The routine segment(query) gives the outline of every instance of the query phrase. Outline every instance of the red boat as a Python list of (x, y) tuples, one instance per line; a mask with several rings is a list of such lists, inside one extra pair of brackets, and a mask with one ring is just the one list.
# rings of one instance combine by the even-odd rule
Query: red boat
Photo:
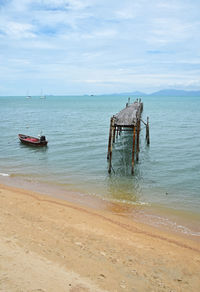
[(40, 138), (37, 138), (22, 134), (18, 134), (19, 140), (23, 143), (28, 145), (37, 146), (46, 146), (48, 142), (45, 137), (46, 136), (40, 136)]

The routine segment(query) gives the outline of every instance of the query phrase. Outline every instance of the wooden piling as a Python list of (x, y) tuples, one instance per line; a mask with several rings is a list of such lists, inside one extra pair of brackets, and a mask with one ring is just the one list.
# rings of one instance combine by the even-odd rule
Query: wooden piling
[(136, 161), (140, 160), (139, 159), (140, 145), (140, 115), (141, 117), (140, 111), (137, 119), (137, 139), (136, 154)]
[(149, 129), (149, 117), (147, 117), (146, 131), (146, 140), (148, 146), (150, 143)]
[(116, 138), (118, 138), (119, 132), (119, 128), (117, 126), (116, 129), (117, 131)]
[(114, 126), (114, 119), (112, 116), (111, 121), (111, 126), (110, 124), (111, 131), (110, 140), (111, 140), (109, 152), (109, 164), (108, 173), (111, 173), (112, 163), (112, 146), (113, 142)]
[(137, 139), (136, 154), (136, 161), (140, 160), (139, 159), (140, 144), (139, 146), (140, 142), (140, 114), (139, 117), (137, 121)]
[(133, 126), (133, 138), (132, 153), (132, 171), (131, 172), (133, 176), (134, 173), (134, 160), (135, 146), (135, 126)]
[(113, 132), (113, 143), (115, 143), (116, 129), (115, 125), (114, 127)]
[(119, 136), (121, 136), (122, 128), (123, 127), (119, 126)]
[(112, 143), (111, 139), (112, 125), (112, 121), (113, 117), (111, 117), (110, 122), (109, 137), (108, 145), (107, 160), (109, 160), (110, 152), (111, 143)]

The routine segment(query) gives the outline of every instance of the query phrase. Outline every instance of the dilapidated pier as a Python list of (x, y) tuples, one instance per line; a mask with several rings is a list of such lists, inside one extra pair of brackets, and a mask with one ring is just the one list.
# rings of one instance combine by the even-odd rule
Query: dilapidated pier
[(108, 146), (107, 159), (109, 163), (108, 166), (108, 172), (111, 173), (112, 165), (112, 147), (118, 137), (122, 131), (130, 131), (133, 133), (132, 154), (131, 173), (134, 174), (134, 170), (135, 158), (137, 162), (139, 160), (140, 142), (140, 137), (141, 121), (146, 127), (146, 141), (148, 146), (150, 144), (149, 133), (149, 119), (147, 116), (147, 122), (144, 122), (142, 119), (143, 104), (139, 98), (134, 103), (130, 104), (130, 98), (129, 98), (125, 108), (115, 115), (112, 116), (110, 120), (110, 124), (109, 137)]

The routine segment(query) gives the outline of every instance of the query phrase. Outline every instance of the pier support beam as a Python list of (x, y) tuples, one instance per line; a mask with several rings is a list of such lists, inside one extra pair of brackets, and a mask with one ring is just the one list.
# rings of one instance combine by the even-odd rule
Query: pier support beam
[(134, 160), (135, 146), (135, 126), (133, 126), (133, 138), (132, 153), (132, 169), (131, 172), (133, 176), (134, 173)]
[(113, 143), (115, 143), (116, 131), (116, 127), (114, 125), (113, 134)]
[(112, 132), (111, 134), (112, 130), (112, 121), (113, 117), (111, 117), (110, 122), (109, 136), (108, 145), (107, 160), (109, 160), (110, 152), (111, 142), (112, 144), (111, 136)]
[(119, 136), (121, 136), (122, 128), (123, 127), (119, 126)]
[(146, 131), (146, 140), (148, 146), (150, 144), (150, 140), (149, 129), (149, 117), (147, 117)]
[(109, 161), (108, 173), (111, 173), (112, 163), (112, 146), (113, 142), (114, 126), (114, 119), (112, 116), (110, 123), (110, 129), (109, 138), (108, 151), (107, 158)]
[(116, 138), (118, 138), (119, 133), (119, 129), (120, 128), (116, 127), (117, 131)]
[(140, 118), (139, 116), (137, 123), (137, 139), (136, 154), (136, 160), (138, 163), (139, 158), (140, 144), (139, 146), (140, 142)]

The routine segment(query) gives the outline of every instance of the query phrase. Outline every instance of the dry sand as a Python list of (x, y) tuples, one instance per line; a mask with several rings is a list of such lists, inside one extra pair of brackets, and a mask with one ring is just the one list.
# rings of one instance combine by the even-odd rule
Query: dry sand
[(181, 291), (191, 292), (200, 291), (200, 248), (198, 243), (174, 234), (164, 232), (143, 224), (137, 223), (128, 218), (104, 211), (97, 210), (27, 191), (0, 185), (0, 291), (34, 292), (51, 291), (61, 292), (66, 291), (135, 291), (139, 292), (146, 291)]

